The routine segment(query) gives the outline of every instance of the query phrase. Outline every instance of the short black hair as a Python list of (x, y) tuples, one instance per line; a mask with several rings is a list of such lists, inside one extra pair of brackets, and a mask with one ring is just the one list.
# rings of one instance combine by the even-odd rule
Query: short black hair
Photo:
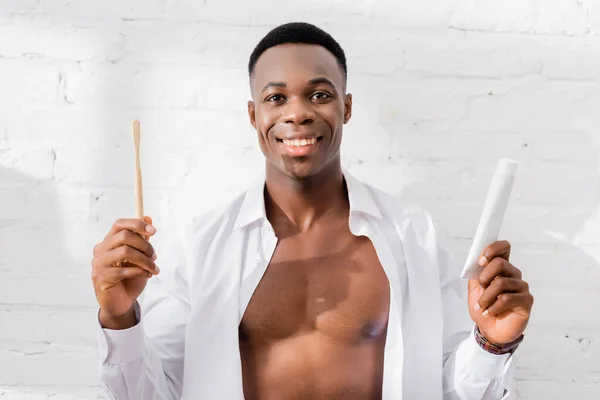
[(339, 66), (343, 72), (344, 78), (347, 76), (347, 70), (345, 53), (337, 41), (333, 37), (323, 30), (311, 24), (303, 22), (293, 22), (278, 26), (270, 31), (257, 45), (254, 49), (249, 59), (248, 70), (250, 77), (259, 58), (267, 49), (279, 45), (293, 43), (298, 44), (319, 45), (328, 50), (337, 60)]

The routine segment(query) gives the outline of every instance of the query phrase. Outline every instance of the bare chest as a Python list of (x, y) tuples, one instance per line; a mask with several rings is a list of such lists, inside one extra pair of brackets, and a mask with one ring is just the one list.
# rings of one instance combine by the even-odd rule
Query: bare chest
[(240, 326), (241, 338), (262, 341), (276, 341), (313, 331), (317, 331), (337, 341), (350, 344), (381, 336), (385, 329), (389, 310), (389, 282), (372, 244), (368, 238), (354, 236), (348, 231), (332, 237), (296, 237), (280, 240), (269, 266), (250, 300)]

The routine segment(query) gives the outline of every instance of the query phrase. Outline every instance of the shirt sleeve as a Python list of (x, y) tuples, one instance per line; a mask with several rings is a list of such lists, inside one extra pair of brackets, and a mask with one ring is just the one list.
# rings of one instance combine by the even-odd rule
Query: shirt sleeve
[(445, 233), (432, 222), (438, 241), (438, 255), (444, 320), (443, 325), (443, 348), (444, 353), (443, 380), (444, 400), (497, 400), (506, 399), (509, 394), (510, 380), (514, 367), (514, 354), (495, 355), (484, 350), (476, 341), (474, 333), (475, 326), (469, 315), (466, 297), (467, 290), (466, 284), (460, 277), (460, 272), (452, 256)]
[(161, 269), (160, 274), (150, 278), (140, 305), (136, 303), (136, 316), (138, 324), (127, 330), (112, 330), (99, 327), (97, 345), (101, 374), (101, 381), (103, 389), (111, 398), (121, 400), (175, 400), (181, 398), (182, 388), (186, 322), (190, 309), (186, 269), (187, 259), (182, 232), (178, 232), (167, 247), (163, 258), (158, 258), (157, 263)]

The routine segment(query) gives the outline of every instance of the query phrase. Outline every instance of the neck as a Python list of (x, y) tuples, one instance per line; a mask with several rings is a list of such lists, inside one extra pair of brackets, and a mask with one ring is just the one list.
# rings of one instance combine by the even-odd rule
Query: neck
[(349, 208), (348, 198), (341, 167), (339, 161), (325, 168), (317, 174), (308, 178), (296, 179), (285, 174), (277, 169), (267, 166), (266, 175), (266, 181), (265, 202), (267, 217), (273, 225), (282, 224), (290, 225), (298, 231), (305, 231), (311, 228), (314, 224), (327, 218), (343, 215), (347, 215)]

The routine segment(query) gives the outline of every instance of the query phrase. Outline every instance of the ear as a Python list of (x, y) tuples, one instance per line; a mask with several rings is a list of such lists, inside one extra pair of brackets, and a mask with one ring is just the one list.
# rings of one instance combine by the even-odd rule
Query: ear
[(348, 123), (351, 117), (352, 113), (352, 94), (349, 93), (345, 95), (344, 106), (344, 124)]
[(253, 101), (249, 100), (251, 101), (248, 101), (248, 113), (251, 125), (256, 129), (256, 122), (255, 107)]

